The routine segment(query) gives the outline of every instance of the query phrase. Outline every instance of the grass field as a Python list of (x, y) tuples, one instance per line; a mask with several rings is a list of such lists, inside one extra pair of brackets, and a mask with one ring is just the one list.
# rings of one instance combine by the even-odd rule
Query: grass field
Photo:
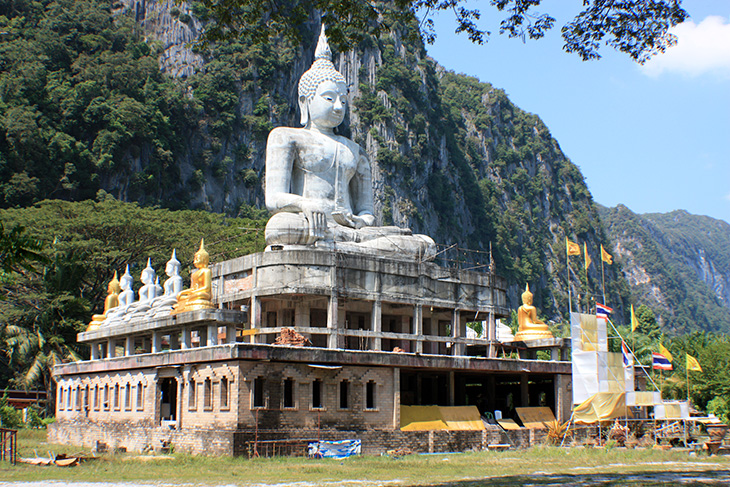
[[(248, 459), (244, 458), (194, 456), (184, 454), (162, 455), (106, 454), (75, 467), (67, 468), (0, 464), (0, 482), (61, 480), (65, 481), (128, 482), (132, 485), (144, 484), (165, 485), (187, 484), (198, 485), (336, 485), (395, 486), (428, 485), (464, 487), (482, 485), (506, 486), (511, 485), (559, 486), (576, 485), (629, 485), (633, 487), (651, 485), (730, 485), (730, 457), (691, 456), (688, 451), (661, 451), (648, 449), (590, 448), (538, 448), (500, 452), (476, 452), (459, 454), (411, 455), (399, 458), (365, 456), (343, 460), (318, 460), (299, 458)], [(89, 451), (74, 447), (46, 444), (43, 430), (19, 432), (19, 456), (48, 456), (48, 452), (90, 455)]]

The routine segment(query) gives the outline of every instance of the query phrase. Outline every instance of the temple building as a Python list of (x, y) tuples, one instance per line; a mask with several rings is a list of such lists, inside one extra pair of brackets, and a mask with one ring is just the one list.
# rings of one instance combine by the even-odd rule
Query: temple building
[[(363, 149), (332, 131), (343, 121), (347, 92), (343, 77), (334, 69), (323, 32), (312, 68), (302, 76), (299, 89), (303, 128), (276, 128), (267, 143), (266, 202), (273, 215), (266, 228), (266, 251), (210, 265), (202, 241), (189, 288), (183, 291), (175, 254), (165, 268), (169, 278), (162, 289), (149, 262), (142, 274), (138, 301), (134, 300), (129, 272), (110, 283), (104, 313), (95, 316), (78, 340), (91, 346), (91, 360), (58, 365), (53, 369), (57, 387), (56, 422), (48, 427), (51, 441), (137, 451), (173, 447), (182, 452), (243, 455), (267, 441), (284, 444), (311, 439), (361, 439), (365, 454), (403, 447), (417, 452), (480, 448), (501, 441), (501, 427), (485, 427), (480, 417), (512, 417), (517, 407), (547, 407), (563, 422), (571, 415), (571, 364), (566, 357), (569, 339), (555, 339), (537, 318), (528, 289), (523, 297), (518, 338), (500, 336), (496, 322), (510, 317), (505, 283), (488, 260), (471, 270), (445, 260), (431, 238), (399, 228), (375, 226), (370, 166)], [(466, 416), (471, 426), (431, 430), (408, 427), (418, 406), (439, 406)], [(487, 333), (477, 337), (466, 324), (480, 321)]]

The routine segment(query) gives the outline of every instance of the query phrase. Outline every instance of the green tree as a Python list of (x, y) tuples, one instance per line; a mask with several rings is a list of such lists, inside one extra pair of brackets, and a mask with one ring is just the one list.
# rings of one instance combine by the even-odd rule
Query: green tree
[[(253, 30), (259, 42), (283, 35), (298, 43), (304, 24), (309, 20), (311, 11), (323, 12), (322, 18), (328, 28), (328, 34), (332, 43), (343, 51), (361, 42), (369, 35), (378, 35), (416, 15), (421, 18), (422, 29), (412, 34), (432, 43), (435, 39), (433, 15), (441, 11), (452, 11), (457, 22), (456, 33), (464, 32), (472, 42), (482, 44), (488, 40), (491, 33), (477, 25), (483, 13), (463, 0), (395, 0), (391, 2), (363, 2), (355, 0), (310, 0), (272, 3), (260, 0), (202, 0), (212, 22), (204, 33), (204, 40), (213, 41), (235, 37), (246, 31)], [(586, 0), (580, 13), (561, 29), (565, 51), (576, 53), (584, 60), (601, 58), (597, 51), (602, 44), (615, 48), (641, 63), (675, 43), (677, 39), (668, 32), (669, 28), (684, 21), (689, 15), (681, 6), (681, 0), (631, 0), (627, 1), (605, 0)], [(555, 23), (555, 18), (547, 14), (537, 12), (542, 0), (494, 0), (490, 4), (505, 16), (500, 24), (500, 33), (510, 37), (540, 39)]]
[(0, 370), (11, 372), (0, 378), (0, 388), (12, 385), (25, 388), (38, 387), (52, 392), (54, 386), (49, 373), (53, 365), (87, 356), (89, 350), (76, 343), (76, 335), (85, 329), (92, 313), (102, 309), (106, 286), (115, 271), (123, 272), (128, 264), (132, 274), (138, 276), (149, 257), (160, 274), (174, 247), (183, 266), (183, 277), (189, 276), (193, 255), (204, 236), (212, 261), (228, 259), (263, 249), (263, 230), (265, 219), (256, 220), (232, 218), (200, 211), (175, 211), (153, 208), (142, 208), (135, 204), (121, 202), (107, 196), (100, 201), (68, 202), (56, 200), (44, 201), (30, 208), (0, 210), (2, 222), (27, 228), (27, 238), (45, 242), (45, 246), (36, 251), (43, 260), (43, 266), (17, 266), (7, 273), (0, 273), (2, 279), (0, 317)]

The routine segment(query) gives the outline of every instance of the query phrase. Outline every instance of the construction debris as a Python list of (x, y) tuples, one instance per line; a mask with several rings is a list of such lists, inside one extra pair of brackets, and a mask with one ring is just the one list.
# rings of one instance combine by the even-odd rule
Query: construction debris
[(291, 329), (287, 328), (282, 328), (281, 332), (274, 342), (275, 345), (286, 345), (303, 347), (304, 346), (310, 346), (312, 345), (311, 341), (299, 333)]

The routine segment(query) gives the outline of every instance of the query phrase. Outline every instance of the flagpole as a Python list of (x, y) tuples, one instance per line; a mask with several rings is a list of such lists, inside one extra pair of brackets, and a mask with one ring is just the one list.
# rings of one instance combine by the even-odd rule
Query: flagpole
[(606, 304), (605, 285), (605, 281), (604, 268), (603, 254), (601, 260), (602, 280), (603, 302), (603, 304)]
[(569, 315), (568, 320), (570, 323), (572, 312), (572, 296), (570, 280), (570, 272), (569, 255), (568, 251), (569, 249), (568, 242), (566, 236), (566, 262), (567, 282), (569, 297)]
[(586, 306), (588, 314), (591, 312), (590, 307), (589, 293), (588, 270), (588, 258), (587, 247), (584, 242), (585, 261), (584, 261), (585, 287)]
[(686, 363), (686, 370), (687, 390), (687, 401), (689, 406), (690, 398), (690, 391), (689, 376), (688, 371), (689, 373), (689, 366), (688, 368)]

